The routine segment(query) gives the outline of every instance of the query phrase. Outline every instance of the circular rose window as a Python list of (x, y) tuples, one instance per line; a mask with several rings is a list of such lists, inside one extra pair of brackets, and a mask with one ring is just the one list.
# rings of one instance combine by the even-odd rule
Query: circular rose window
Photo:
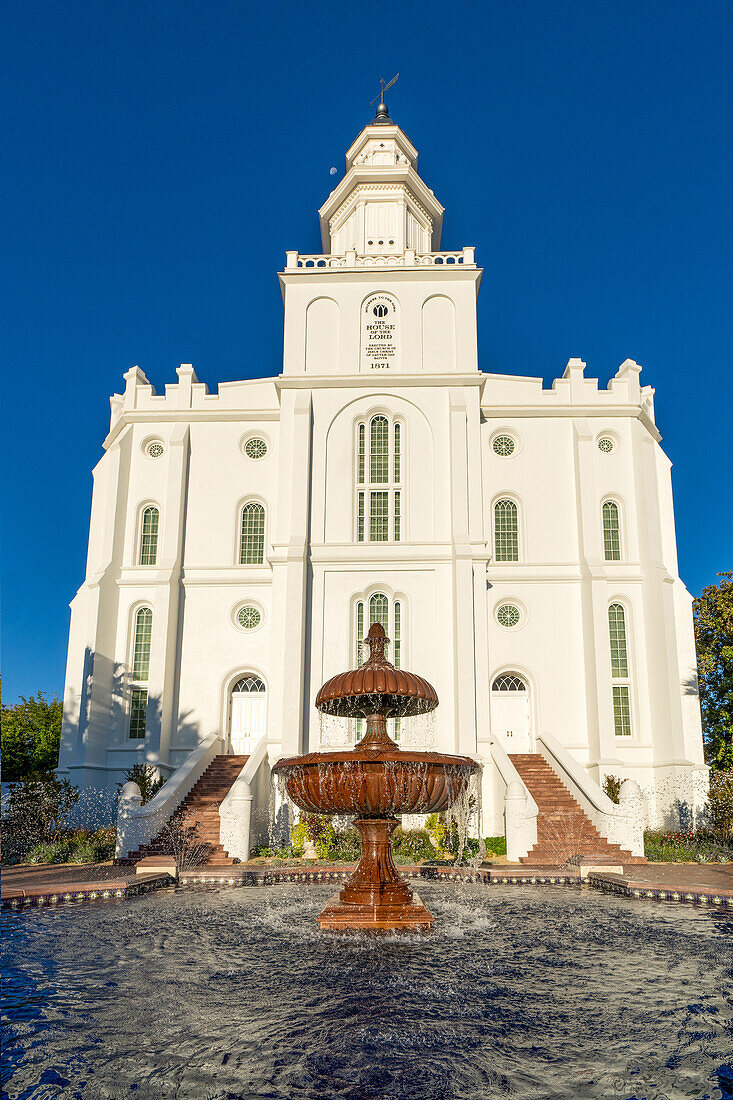
[(247, 441), (244, 448), (246, 456), (252, 459), (260, 459), (266, 455), (268, 447), (265, 441), (260, 438), (252, 438)]
[(240, 626), (246, 630), (251, 630), (255, 629), (260, 625), (261, 619), (261, 613), (255, 606), (245, 606), (238, 611), (237, 620)]
[(496, 615), (498, 621), (503, 627), (510, 628), (515, 626), (520, 622), (521, 614), (519, 610), (515, 605), (509, 604), (503, 604), (498, 609)]

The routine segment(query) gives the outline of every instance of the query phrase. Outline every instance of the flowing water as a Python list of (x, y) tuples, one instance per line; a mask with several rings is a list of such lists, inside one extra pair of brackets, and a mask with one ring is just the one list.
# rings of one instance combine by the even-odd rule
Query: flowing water
[(421, 884), (418, 890), (439, 922), (430, 937), (346, 938), (322, 935), (312, 921), (332, 891), (325, 886), (166, 891), (127, 902), (21, 913), (6, 918), (3, 941), (5, 1096), (27, 1100), (106, 1097), (281, 1100), (480, 1100), (496, 1097), (579, 1098), (705, 1098), (733, 1096), (733, 921), (719, 914), (669, 904), (632, 901), (578, 889)]

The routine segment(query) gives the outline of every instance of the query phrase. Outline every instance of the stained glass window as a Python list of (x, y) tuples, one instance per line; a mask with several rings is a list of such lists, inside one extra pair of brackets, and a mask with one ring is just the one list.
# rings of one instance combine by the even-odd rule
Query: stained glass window
[(624, 678), (628, 676), (628, 663), (625, 618), (624, 607), (616, 602), (610, 605), (608, 610), (611, 657), (611, 673), (613, 678)]
[(606, 561), (621, 561), (620, 525), (618, 505), (613, 501), (604, 501), (602, 509), (604, 556)]
[(612, 603), (608, 610), (611, 663), (611, 675), (613, 681), (627, 681), (612, 683), (614, 732), (616, 736), (630, 736), (632, 732), (631, 725), (631, 713), (628, 652), (625, 613), (623, 606), (619, 603)]
[(368, 423), (358, 423), (357, 428), (356, 481), (356, 537), (358, 542), (371, 541), (400, 541), (402, 525), (401, 504), (402, 431), (400, 422), (391, 422), (385, 415), (379, 414), (372, 417)]
[(157, 565), (157, 549), (159, 522), (159, 511), (155, 506), (145, 507), (142, 518), (139, 565)]
[(137, 612), (135, 619), (135, 630), (132, 666), (132, 681), (137, 682), (147, 682), (149, 673), (150, 651), (151, 643), (153, 614), (151, 608), (142, 607)]
[(144, 739), (146, 731), (146, 721), (148, 694), (147, 688), (142, 686), (148, 682), (149, 672), (153, 614), (151, 608), (141, 606), (135, 614), (131, 677), (132, 684), (130, 694), (130, 716), (129, 735), (130, 739)]
[(261, 503), (251, 502), (244, 506), (242, 510), (240, 544), (240, 564), (263, 564), (264, 558), (265, 511)]
[(509, 499), (503, 499), (496, 502), (494, 509), (495, 531), (495, 561), (500, 562), (515, 562), (519, 560), (518, 520), (518, 512), (516, 503)]

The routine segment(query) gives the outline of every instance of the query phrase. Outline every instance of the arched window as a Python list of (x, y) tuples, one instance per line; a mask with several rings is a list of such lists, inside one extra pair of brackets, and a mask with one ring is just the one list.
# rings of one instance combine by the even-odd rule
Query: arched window
[(370, 421), (357, 424), (357, 450), (356, 525), (358, 542), (401, 541), (402, 456), (401, 449), (401, 424), (396, 421), (390, 421), (385, 415), (377, 414)]
[[(397, 668), (401, 667), (401, 604), (399, 600), (390, 601), (389, 597), (382, 593), (374, 593), (367, 602), (360, 600), (356, 604), (355, 627), (355, 659), (357, 667), (361, 665), (368, 655), (363, 641), (371, 625), (376, 622), (383, 627), (391, 643), (388, 657)], [(388, 731), (395, 740), (399, 740), (401, 735), (401, 719), (388, 719)], [(356, 739), (360, 740), (364, 732), (364, 720), (359, 718), (356, 722)]]
[(516, 503), (510, 499), (501, 499), (494, 504), (494, 527), (495, 561), (500, 562), (517, 562), (519, 558), (518, 511)]
[(136, 613), (134, 623), (134, 632), (132, 650), (129, 739), (145, 739), (148, 696), (147, 684), (149, 676), (149, 670), (153, 615), (152, 610), (148, 607), (140, 607)]
[(240, 540), (240, 564), (263, 564), (264, 558), (265, 518), (265, 508), (257, 502), (250, 502), (244, 505), (241, 515)]
[(156, 565), (159, 523), (159, 510), (153, 506), (147, 506), (142, 514), (139, 561), (139, 565)]
[(620, 517), (618, 504), (610, 499), (603, 503), (602, 509), (604, 559), (607, 561), (621, 561)]
[(496, 677), (492, 686), (492, 691), (506, 691), (523, 692), (527, 690), (524, 680), (517, 674), (513, 672), (509, 672)]
[(626, 623), (624, 607), (619, 603), (614, 603), (609, 606), (608, 611), (613, 707), (614, 731), (616, 736), (631, 736), (630, 683)]

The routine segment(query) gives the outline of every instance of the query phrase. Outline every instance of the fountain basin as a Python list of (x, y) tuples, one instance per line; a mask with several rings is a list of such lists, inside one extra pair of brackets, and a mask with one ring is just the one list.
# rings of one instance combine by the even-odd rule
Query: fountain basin
[(288, 794), (293, 802), (306, 812), (323, 814), (382, 815), (443, 812), (465, 792), (471, 775), (478, 767), (474, 759), (443, 754), (391, 749), (361, 753), (357, 750), (342, 752), (314, 753), (279, 761), (272, 770), (285, 778)]

